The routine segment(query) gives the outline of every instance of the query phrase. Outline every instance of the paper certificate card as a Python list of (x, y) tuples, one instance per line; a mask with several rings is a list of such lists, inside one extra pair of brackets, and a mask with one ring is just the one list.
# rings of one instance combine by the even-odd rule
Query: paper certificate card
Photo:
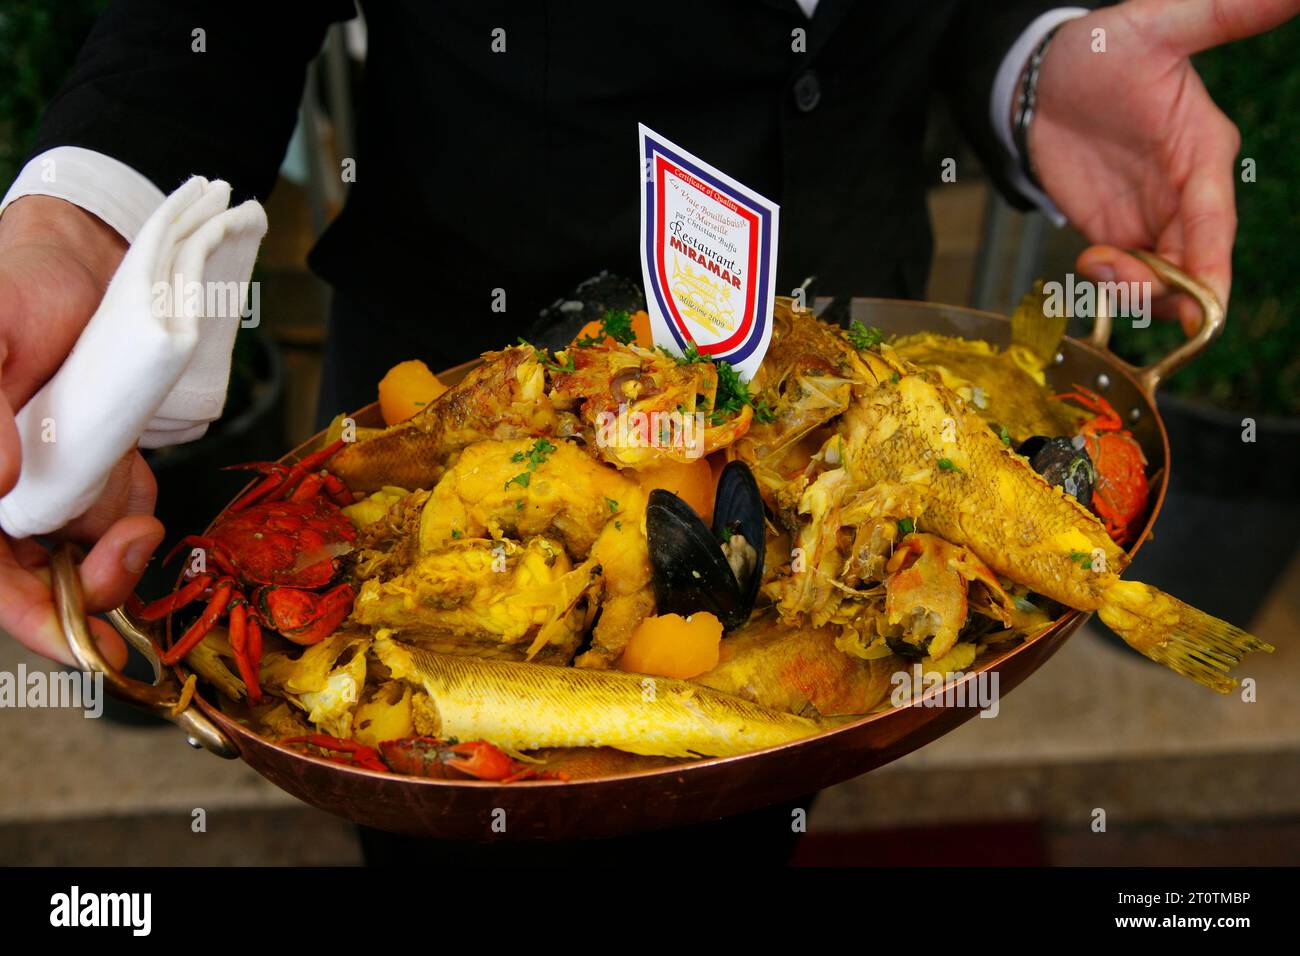
[(654, 343), (680, 356), (691, 342), (701, 354), (730, 363), (745, 380), (753, 377), (769, 345), (774, 294), (779, 206), (640, 124), (639, 135), (643, 175), (641, 206), (641, 259)]

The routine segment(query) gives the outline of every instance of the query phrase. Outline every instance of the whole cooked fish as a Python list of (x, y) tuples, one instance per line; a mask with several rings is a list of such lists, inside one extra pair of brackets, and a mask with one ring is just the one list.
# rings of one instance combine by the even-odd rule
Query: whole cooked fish
[[(1101, 522), (1077, 501), (1046, 482), (949, 388), (884, 345), (858, 350), (842, 335), (840, 361), (853, 366), (854, 399), (839, 420), (840, 455), (849, 486), (865, 489), (885, 482), (912, 487), (925, 507), (916, 518), (917, 529), (966, 547), (998, 574), (1076, 610), (1094, 611), (1134, 649), (1186, 676), (1226, 694), (1237, 682), (1226, 674), (1251, 650), (1272, 651), (1271, 646), (1146, 584), (1119, 579), (1129, 556), (1109, 538)], [(798, 321), (817, 322), (809, 313), (800, 313)]]
[(441, 655), (397, 641), (380, 631), (371, 650), (396, 678), (422, 686), (437, 709), (439, 736), (467, 740), (484, 739), (506, 749), (531, 750), (549, 747), (612, 747), (635, 754), (680, 757), (734, 755), (799, 739), (821, 730), (817, 721), (771, 710), (744, 699), (679, 680), (628, 673)]

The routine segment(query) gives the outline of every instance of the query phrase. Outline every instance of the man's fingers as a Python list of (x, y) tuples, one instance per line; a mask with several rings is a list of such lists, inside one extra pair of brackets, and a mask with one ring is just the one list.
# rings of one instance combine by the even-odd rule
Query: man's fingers
[(133, 449), (115, 465), (101, 494), (86, 512), (61, 529), (59, 536), (89, 544), (99, 539), (112, 524), (124, 516), (153, 513), (157, 492), (156, 480), (140, 453)]
[(110, 527), (97, 542), (81, 564), (80, 573), (87, 609), (92, 612), (108, 610), (123, 603), (137, 584), (150, 558), (163, 539), (164, 531), (162, 524), (152, 516), (136, 515), (123, 518)]
[(1225, 130), (1205, 151), (1205, 158), (1199, 157), (1194, 170), (1182, 190), (1179, 215), (1183, 228), (1185, 271), (1205, 283), (1226, 308), (1231, 286), (1231, 258), (1237, 223), (1235, 204), (1235, 159), (1239, 144), (1234, 128), (1225, 120)]
[(125, 641), (109, 622), (101, 619), (91, 617), (89, 621), (91, 632), (102, 655), (114, 668), (120, 670), (126, 665), (128, 658), (128, 651)]
[(1095, 245), (1087, 248), (1078, 257), (1076, 267), (1080, 273), (1093, 282), (1150, 283), (1153, 296), (1163, 296), (1167, 291), (1163, 284), (1145, 264), (1118, 247), (1106, 245)]
[(9, 492), (18, 480), (21, 463), (21, 446), (14, 413), (7, 399), (0, 393), (0, 498)]
[(1300, 0), (1180, 0), (1173, 2), (1151, 5), (1160, 31), (1175, 53), (1189, 55), (1228, 42), (1252, 36), (1270, 30), (1300, 13)]
[(0, 628), (34, 652), (65, 664), (74, 664), (73, 658), (56, 619), (49, 582), (48, 568), (41, 568), (35, 573), (14, 555), (9, 537), (0, 533)]
[[(51, 573), (44, 551), (34, 539), (12, 540), (0, 533), (0, 628), (35, 653), (71, 667), (76, 664), (58, 621), (54, 603)], [(141, 548), (155, 549), (162, 538), (162, 525), (151, 517), (137, 516), (122, 521), (106, 535), (107, 546), (94, 549), (79, 569), (88, 614), (106, 610), (123, 602), (140, 575), (129, 570), (113, 570), (114, 561), (130, 563), (140, 560)], [(113, 666), (121, 668), (127, 660), (127, 648), (122, 640), (107, 622), (91, 619), (90, 626), (102, 653)], [(134, 553), (132, 547), (142, 541)]]
[[(1111, 282), (1128, 284), (1139, 283), (1141, 288), (1150, 292), (1152, 314), (1159, 319), (1180, 321), (1186, 333), (1190, 336), (1199, 328), (1200, 312), (1194, 300), (1189, 295), (1171, 292), (1144, 263), (1114, 246), (1097, 245), (1088, 248), (1076, 259), (1077, 272), (1094, 283)], [(1158, 253), (1181, 269), (1181, 255), (1165, 248)]]

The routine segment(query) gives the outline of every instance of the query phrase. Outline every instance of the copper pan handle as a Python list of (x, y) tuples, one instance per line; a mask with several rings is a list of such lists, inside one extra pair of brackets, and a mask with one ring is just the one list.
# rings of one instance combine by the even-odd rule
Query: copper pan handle
[[(1197, 332), (1170, 353), (1145, 367), (1137, 367), (1118, 359), (1120, 363), (1130, 370), (1148, 395), (1152, 395), (1163, 380), (1190, 362), (1210, 345), (1223, 329), (1225, 321), (1225, 311), (1213, 292), (1201, 282), (1159, 256), (1143, 250), (1127, 249), (1127, 253), (1145, 264), (1171, 290), (1188, 294), (1196, 301), (1202, 312), (1202, 322)], [(1096, 347), (1107, 351), (1113, 325), (1107, 297), (1099, 293), (1096, 297), (1096, 320), (1089, 342)]]
[(79, 576), (76, 567), (74, 545), (63, 542), (51, 555), (52, 582), (58, 618), (63, 632), (78, 666), (84, 671), (102, 673), (109, 692), (118, 698), (174, 723), (185, 733), (191, 743), (221, 757), (236, 758), (238, 751), (227, 735), (191, 703), (180, 710), (181, 688), (172, 672), (161, 664), (153, 641), (147, 632), (121, 608), (109, 612), (108, 617), (115, 629), (148, 659), (154, 670), (156, 682), (149, 684), (127, 677), (111, 665), (102, 655), (92, 635), (87, 619)]

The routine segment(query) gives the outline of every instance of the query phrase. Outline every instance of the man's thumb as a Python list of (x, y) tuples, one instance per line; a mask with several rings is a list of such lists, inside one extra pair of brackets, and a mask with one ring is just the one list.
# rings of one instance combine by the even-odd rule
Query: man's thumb
[(0, 498), (8, 493), (18, 480), (21, 464), (21, 444), (13, 410), (7, 398), (0, 392)]
[(1300, 13), (1300, 0), (1181, 0), (1176, 2), (1157, 5), (1158, 28), (1169, 44), (1185, 56), (1229, 42), (1263, 33), (1285, 22)]

